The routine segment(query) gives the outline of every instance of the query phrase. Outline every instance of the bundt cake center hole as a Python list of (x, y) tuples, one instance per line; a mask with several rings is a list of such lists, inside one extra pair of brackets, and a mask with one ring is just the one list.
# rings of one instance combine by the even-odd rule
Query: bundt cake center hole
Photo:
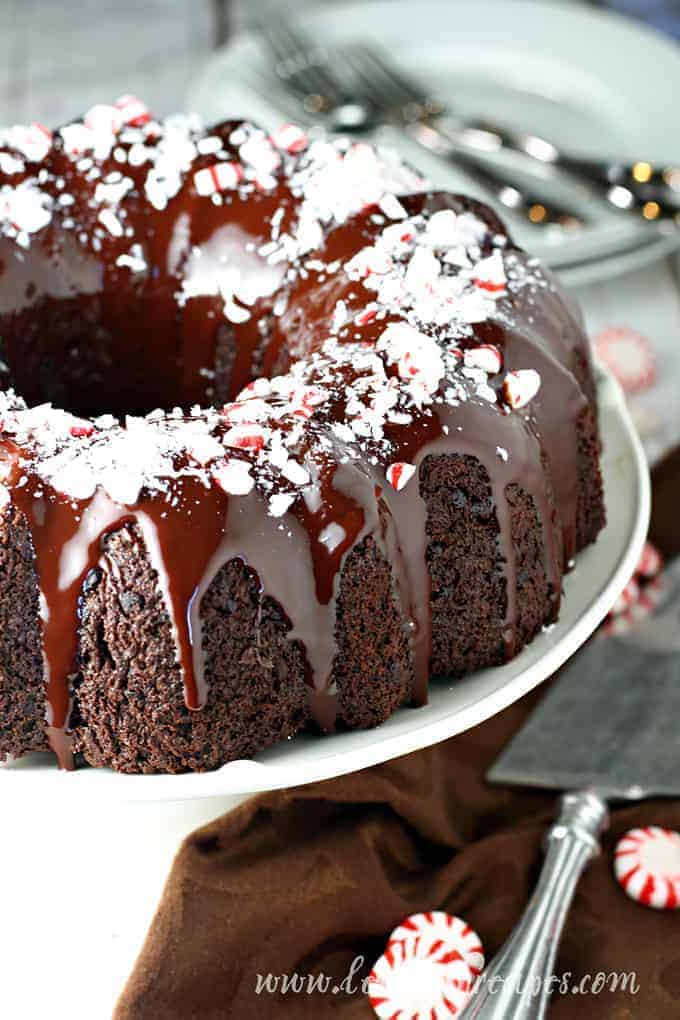
[(12, 387), (30, 406), (48, 403), (79, 416), (88, 417), (110, 414), (122, 419), (127, 415), (145, 415), (157, 409), (170, 410), (175, 407), (188, 407), (186, 373), (179, 358), (162, 347), (168, 335), (160, 322), (155, 329), (135, 329), (131, 321), (129, 332), (122, 329), (118, 334), (102, 328), (92, 307), (80, 299), (78, 314), (65, 308), (70, 302), (47, 302), (41, 315), (33, 307), (18, 318), (26, 319), (6, 339), (0, 382), (4, 388)]

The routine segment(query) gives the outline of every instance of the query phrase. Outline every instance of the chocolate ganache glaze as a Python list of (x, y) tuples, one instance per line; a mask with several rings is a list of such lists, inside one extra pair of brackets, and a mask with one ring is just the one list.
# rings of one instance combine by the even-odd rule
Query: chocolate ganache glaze
[[(309, 717), (324, 731), (358, 718), (339, 659), (340, 633), (348, 628), (344, 581), (372, 549), (392, 579), (375, 598), (376, 613), (396, 607), (408, 652), (388, 665), (393, 685), (383, 717), (401, 703), (425, 703), (430, 675), (508, 660), (559, 610), (562, 571), (603, 524), (595, 403), (587, 342), (550, 275), (514, 245), (491, 210), (466, 198), (423, 191), (423, 180), (387, 152), (343, 140), (311, 139), (288, 124), (272, 138), (246, 121), (228, 121), (204, 133), (193, 117), (154, 122), (140, 102), (126, 96), (51, 135), (36, 125), (0, 135), (0, 333), (7, 385), (0, 397), (1, 495), (6, 514), (17, 511), (29, 531), (39, 595), (47, 737), (63, 768), (71, 765), (71, 747), (88, 748), (87, 676), (80, 650), (92, 591), (104, 575), (115, 589), (120, 569), (107, 539), (125, 529), (141, 537), (166, 610), (188, 711), (176, 724), (183, 738), (211, 702), (204, 603), (229, 564), (238, 564), (257, 579), (258, 603), (252, 646), (259, 663), (273, 669), (259, 630), (267, 598), (285, 614), (286, 638), (303, 656), (306, 705), (296, 729)], [(464, 578), (474, 577), (484, 625), (483, 641), (470, 626), (466, 607), (450, 612)], [(202, 766), (192, 757), (140, 755), (139, 771)], [(468, 513), (471, 547), (457, 549), (449, 519), (462, 529)], [(539, 604), (530, 620), (519, 598), (528, 584)], [(465, 482), (435, 484), (436, 474), (456, 469)], [(357, 620), (352, 633), (360, 641), (371, 620)], [(205, 759), (212, 765), (235, 755), (227, 750)], [(105, 762), (134, 772), (107, 750)]]

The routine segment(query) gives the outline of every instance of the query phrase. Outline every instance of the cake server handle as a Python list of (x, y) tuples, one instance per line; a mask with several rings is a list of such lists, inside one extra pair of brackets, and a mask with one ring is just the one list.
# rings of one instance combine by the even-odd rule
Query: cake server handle
[(605, 802), (592, 791), (565, 794), (561, 799), (559, 816), (546, 836), (546, 856), (539, 880), (525, 911), (514, 931), (479, 979), (475, 991), (460, 1015), (462, 1020), (543, 1020), (555, 980), (553, 970), (559, 940), (578, 880), (589, 861), (600, 852), (599, 835), (608, 824), (608, 811)]

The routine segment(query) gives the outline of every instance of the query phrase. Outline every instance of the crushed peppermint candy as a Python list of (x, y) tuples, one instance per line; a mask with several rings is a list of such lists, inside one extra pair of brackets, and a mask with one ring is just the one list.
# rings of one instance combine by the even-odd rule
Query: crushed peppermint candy
[(503, 384), (503, 395), (509, 406), (515, 409), (522, 408), (534, 398), (540, 389), (541, 381), (539, 373), (533, 369), (524, 369), (510, 372), (506, 375)]
[(145, 104), (139, 99), (132, 95), (123, 95), (117, 99), (114, 105), (119, 112), (123, 124), (135, 127), (141, 127), (148, 123), (151, 119), (151, 115)]
[(486, 258), (481, 258), (481, 246), (486, 235), (486, 226), (468, 212), (457, 213), (446, 208), (435, 212), (427, 218), (418, 215), (386, 226), (373, 243), (360, 250), (343, 266), (347, 275), (372, 293), (373, 301), (387, 312), (404, 313), (415, 325), (447, 328), (453, 325), (464, 331), (464, 327), (490, 319), (498, 313), (497, 303), (506, 291), (505, 285), (492, 288), (480, 287), (479, 280), (505, 280), (503, 257), (499, 249)]
[(272, 141), (276, 148), (280, 149), (292, 154), (299, 153), (308, 147), (309, 143), (309, 137), (305, 131), (297, 125), (289, 123), (285, 123), (279, 127), (272, 136)]
[(30, 125), (16, 125), (4, 131), (0, 131), (0, 146), (5, 145), (19, 153), (27, 160), (31, 162), (41, 162), (47, 155), (52, 145), (52, 132), (41, 124), (35, 122)]
[[(56, 490), (73, 498), (87, 498), (101, 485), (118, 502), (132, 504), (142, 490), (168, 491), (170, 479), (187, 475), (236, 496), (259, 489), (273, 517), (286, 514), (300, 495), (309, 508), (317, 503), (316, 480), (327, 461), (369, 457), (397, 492), (403, 489), (418, 471), (400, 446), (399, 431), (437, 412), (438, 405), (474, 399), (521, 409), (536, 395), (542, 382), (533, 368), (507, 372), (500, 386), (505, 356), (497, 345), (477, 341), (476, 325), (506, 320), (514, 291), (519, 287), (516, 257), (475, 213), (447, 208), (410, 214), (414, 207), (403, 195), (423, 187), (423, 180), (388, 151), (357, 141), (312, 137), (290, 124), (269, 135), (249, 122), (207, 135), (196, 117), (176, 116), (157, 123), (136, 97), (123, 96), (112, 106), (94, 106), (82, 120), (61, 129), (53, 140), (91, 187), (87, 199), (88, 230), (78, 230), (78, 242), (115, 243), (113, 264), (134, 273), (153, 273), (150, 243), (130, 226), (140, 205), (155, 224), (153, 209), (162, 212), (184, 187), (202, 209), (247, 198), (256, 191), (271, 190), (275, 198), (262, 244), (247, 246), (237, 262), (212, 240), (193, 246), (187, 214), (179, 215), (169, 256), (170, 272), (178, 271), (177, 306), (204, 295), (220, 298), (225, 320), (236, 325), (250, 321), (256, 301), (283, 293), (282, 285), (313, 276), (346, 282), (313, 354), (295, 363), (286, 375), (254, 381), (222, 410), (162, 413), (127, 419), (122, 427), (114, 418), (84, 422), (48, 406), (29, 409), (12, 395), (0, 394), (2, 429), (36, 452), (33, 469)], [(56, 216), (63, 225), (79, 223), (75, 199), (46, 167), (40, 174), (0, 188), (0, 232), (23, 247)], [(323, 242), (331, 229), (362, 211), (367, 225), (364, 246), (347, 260), (325, 261)], [(330, 524), (319, 539), (330, 552), (343, 542), (340, 524)], [(0, 142), (30, 160), (29, 148), (10, 142), (5, 132)], [(30, 138), (48, 152), (53, 141), (34, 131)], [(287, 209), (288, 190), (295, 201), (292, 217)], [(509, 453), (498, 446), (497, 455), (506, 461)]]
[(123, 124), (123, 116), (120, 110), (115, 106), (111, 105), (97, 104), (87, 111), (83, 119), (84, 124), (94, 135), (117, 134)]
[(269, 514), (273, 517), (281, 517), (290, 509), (296, 498), (296, 494), (286, 493), (276, 493), (269, 498)]
[(206, 196), (237, 188), (244, 175), (242, 167), (237, 162), (221, 162), (200, 170), (194, 174), (194, 184), (199, 195)]
[(408, 482), (413, 476), (417, 470), (415, 465), (402, 462), (398, 462), (389, 465), (386, 472), (386, 476), (389, 483), (397, 492), (403, 489)]
[(464, 366), (471, 368), (477, 368), (481, 369), (488, 374), (493, 375), (501, 371), (503, 363), (501, 352), (495, 345), (483, 344), (479, 346), (471, 348), (465, 351), (463, 356)]
[[(180, 301), (212, 293), (223, 293), (225, 318), (234, 325), (249, 321), (252, 302), (280, 288), (282, 270), (273, 271), (281, 263), (293, 263), (322, 244), (325, 231), (370, 204), (383, 202), (385, 215), (400, 217), (406, 214), (393, 193), (405, 193), (423, 186), (424, 181), (391, 152), (344, 139), (312, 139), (296, 125), (285, 124), (270, 137), (257, 126), (243, 121), (225, 140), (218, 134), (206, 134), (198, 117), (177, 115), (156, 122), (139, 98), (125, 94), (112, 104), (95, 104), (82, 119), (62, 127), (56, 134), (58, 145), (73, 161), (77, 170), (93, 182), (93, 201), (108, 208), (98, 213), (95, 227), (78, 231), (77, 240), (98, 250), (103, 239), (128, 235), (125, 211), (129, 200), (136, 205), (145, 199), (154, 210), (162, 213), (190, 178), (199, 195), (219, 203), (232, 193), (244, 199), (255, 190), (273, 190), (284, 176), (298, 204), (297, 217), (282, 230), (283, 207), (272, 216), (269, 250), (260, 252), (273, 269), (260, 275), (262, 291), (254, 292), (253, 273), (249, 284), (232, 285), (233, 264), (220, 274), (219, 266), (195, 273), (203, 249), (193, 249), (179, 293)], [(30, 235), (48, 225), (56, 210), (61, 211), (74, 204), (75, 196), (58, 191), (62, 186), (47, 165), (38, 178), (29, 178), (14, 188), (4, 184), (0, 193), (0, 232), (29, 248)], [(0, 153), (3, 174), (25, 173), (15, 153), (39, 161), (47, 156), (53, 139), (40, 125), (13, 129), (0, 135), (0, 145), (12, 150)], [(102, 174), (102, 165), (111, 158), (131, 172)], [(143, 271), (136, 255), (118, 264)], [(215, 158), (210, 166), (195, 164), (209, 155)], [(62, 222), (74, 227), (77, 220), (69, 213)]]
[(228, 495), (247, 495), (253, 488), (255, 483), (248, 463), (234, 458), (227, 460), (213, 469), (213, 476), (218, 484)]
[(297, 225), (292, 231), (280, 233), (276, 250), (270, 257), (282, 257), (293, 262), (319, 246), (325, 230), (334, 225), (343, 223), (353, 214), (369, 206), (379, 204), (387, 195), (408, 193), (421, 189), (425, 183), (423, 178), (408, 168), (392, 151), (362, 143), (353, 143), (344, 138), (332, 139), (315, 139), (303, 150), (289, 177), (290, 188), (294, 196), (300, 200)]
[(224, 437), (224, 441), (226, 445), (237, 449), (258, 451), (263, 449), (269, 434), (267, 429), (261, 426), (247, 424), (249, 425), (237, 425), (230, 428), (226, 433)]
[(25, 169), (25, 165), (23, 161), (10, 153), (0, 151), (0, 173), (10, 176), (14, 176), (22, 173)]
[(496, 250), (487, 258), (478, 263), (475, 270), (474, 284), (478, 288), (486, 292), (493, 298), (505, 293), (507, 281), (503, 259), (500, 251)]
[(21, 235), (29, 235), (39, 232), (51, 222), (52, 214), (52, 201), (30, 180), (20, 183), (16, 188), (0, 187), (0, 224), (5, 220), (5, 233), (15, 237), (21, 243)]
[(377, 350), (386, 352), (388, 364), (397, 364), (399, 375), (406, 383), (416, 404), (420, 405), (437, 390), (445, 372), (445, 368), (441, 350), (435, 339), (405, 322), (389, 324), (377, 342)]

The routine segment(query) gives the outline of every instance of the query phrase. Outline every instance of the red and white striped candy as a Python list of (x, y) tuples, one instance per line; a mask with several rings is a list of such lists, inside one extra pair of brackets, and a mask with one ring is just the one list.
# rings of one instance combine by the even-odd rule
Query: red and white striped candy
[(66, 125), (60, 129), (59, 133), (63, 141), (65, 151), (71, 156), (76, 156), (80, 155), (93, 147), (93, 134), (84, 124), (76, 123)]
[(86, 438), (92, 436), (95, 430), (94, 426), (92, 423), (85, 421), (75, 420), (69, 429), (70, 435), (74, 438)]
[(479, 368), (490, 374), (495, 374), (501, 371), (502, 365), (502, 357), (501, 353), (496, 346), (485, 344), (477, 347), (469, 349), (464, 352), (464, 363), (466, 367)]
[(269, 396), (272, 391), (271, 381), (266, 378), (257, 378), (248, 384), (236, 395), (236, 402), (249, 399), (254, 396), (263, 397)]
[(418, 373), (418, 369), (412, 352), (406, 351), (398, 362), (398, 372), (401, 379), (413, 379)]
[(269, 139), (263, 135), (258, 135), (250, 138), (239, 147), (239, 155), (242, 161), (253, 167), (257, 177), (267, 178), (281, 165), (281, 157)]
[(503, 260), (499, 251), (494, 251), (492, 255), (480, 261), (475, 268), (474, 286), (485, 292), (491, 297), (498, 297), (505, 291), (507, 282)]
[(660, 553), (650, 542), (646, 542), (637, 565), (634, 575), (612, 608), (602, 627), (604, 633), (611, 636), (625, 634), (638, 622), (653, 612), (661, 600), (665, 590), (664, 579), (659, 575), (664, 563)]
[[(393, 220), (401, 220), (406, 218), (407, 214), (406, 210), (395, 194), (388, 192), (380, 198), (378, 205), (384, 215)], [(411, 232), (406, 231), (409, 235), (409, 240)]]
[(656, 376), (654, 353), (650, 343), (646, 337), (629, 327), (610, 327), (598, 332), (593, 341), (595, 351), (598, 357), (612, 373), (626, 392), (632, 393), (650, 387), (654, 383)]
[(291, 154), (295, 154), (304, 150), (309, 145), (309, 138), (305, 131), (297, 125), (290, 123), (285, 123), (279, 127), (277, 131), (272, 135), (272, 140), (276, 147)]
[(329, 391), (321, 386), (309, 385), (293, 391), (291, 396), (291, 400), (304, 406), (308, 407), (319, 406), (328, 400), (329, 396)]
[(614, 857), (614, 872), (617, 880), (629, 897), (647, 906), (657, 909), (676, 909), (680, 907), (680, 833), (656, 826), (649, 826), (631, 830), (622, 837), (616, 845)]
[(415, 473), (416, 469), (415, 465), (404, 462), (395, 462), (388, 466), (386, 473), (387, 480), (392, 487), (397, 491), (402, 490)]
[(229, 190), (235, 189), (243, 178), (243, 170), (239, 163), (233, 162), (223, 162), (198, 170), (194, 175), (194, 184), (199, 195), (207, 196)]
[(120, 113), (123, 124), (129, 125), (135, 127), (140, 127), (151, 121), (151, 116), (149, 111), (145, 104), (139, 99), (132, 95), (123, 95), (117, 99), (114, 105)]
[(371, 303), (364, 308), (356, 315), (354, 320), (357, 325), (362, 326), (366, 325), (375, 320), (379, 310), (378, 305), (374, 303)]
[(314, 408), (324, 403), (328, 398), (329, 394), (327, 390), (320, 386), (309, 385), (301, 387), (293, 390), (290, 395), (289, 405), (287, 409), (288, 413), (306, 420), (310, 419), (315, 413)]
[(632, 616), (628, 610), (626, 613), (615, 616), (609, 615), (601, 625), (601, 633), (608, 637), (612, 637), (619, 636), (628, 632), (634, 624)]
[(384, 954), (376, 963), (368, 979), (368, 994), (370, 1003), (376, 1015), (382, 1020), (401, 1018), (412, 1020), (443, 1020), (457, 1015), (468, 1001), (473, 985), (472, 974), (460, 953), (455, 950), (449, 952), (433, 951), (417, 955), (409, 942), (396, 942), (388, 946)]
[(485, 961), (481, 940), (474, 930), (462, 919), (442, 911), (429, 911), (410, 916), (392, 932), (388, 945), (400, 942), (418, 942), (420, 946), (443, 947), (447, 950), (456, 950), (461, 954), (475, 979), (483, 969)]
[(372, 274), (381, 275), (388, 273), (392, 269), (393, 261), (389, 254), (381, 251), (377, 248), (369, 246), (362, 249), (345, 264), (345, 272), (351, 277), (366, 277)]
[(96, 134), (117, 134), (121, 129), (123, 122), (122, 113), (114, 106), (101, 104), (97, 104), (89, 109), (82, 120), (87, 128)]
[(50, 149), (52, 142), (52, 133), (41, 124), (35, 122), (30, 125), (17, 125), (9, 129), (5, 134), (8, 143), (28, 160), (38, 162), (42, 161)]
[(632, 576), (612, 607), (611, 612), (614, 615), (618, 615), (631, 607), (640, 597), (640, 587), (635, 577)]
[(0, 205), (0, 217), (5, 218), (14, 226), (16, 230), (30, 234), (36, 233), (48, 225), (51, 220), (51, 211), (44, 203), (48, 200), (46, 196), (38, 190), (31, 187), (21, 186), (9, 191)]
[(270, 191), (274, 189), (277, 184), (277, 180), (274, 175), (265, 173), (256, 173), (252, 180), (253, 185), (261, 192)]
[(397, 222), (384, 228), (382, 232), (381, 239), (382, 246), (391, 251), (398, 250), (402, 246), (411, 242), (416, 238), (416, 230), (409, 223)]
[(621, 612), (616, 613), (612, 610), (602, 626), (603, 632), (610, 636), (622, 635), (628, 632), (639, 622), (653, 613), (665, 594), (666, 586), (662, 576), (658, 576), (647, 582), (641, 590), (637, 600)]
[(516, 409), (521, 408), (531, 401), (540, 388), (541, 382), (540, 375), (533, 368), (509, 372), (506, 376), (503, 383), (503, 394), (506, 401), (509, 406)]
[(306, 404), (290, 404), (290, 414), (304, 420), (308, 420), (312, 418), (314, 414), (314, 411), (312, 407)]
[(625, 634), (639, 621), (643, 619), (654, 611), (663, 597), (665, 590), (664, 580), (660, 573), (663, 566), (663, 559), (652, 543), (646, 542), (637, 565), (634, 575), (612, 608), (602, 627), (604, 633), (611, 636)]
[(636, 602), (632, 605), (630, 610), (633, 614), (636, 620), (642, 619), (652, 613), (657, 607), (666, 593), (666, 584), (663, 577), (659, 576), (652, 579), (642, 587), (640, 594)]
[(644, 579), (655, 577), (660, 571), (663, 565), (663, 560), (661, 554), (651, 542), (647, 541), (644, 546), (635, 572)]
[(249, 423), (234, 426), (227, 430), (223, 438), (224, 445), (237, 449), (259, 452), (264, 446), (266, 441), (269, 436), (269, 430), (259, 425)]
[(270, 405), (263, 399), (255, 397), (250, 399), (231, 402), (223, 407), (222, 413), (229, 423), (244, 423), (251, 424), (255, 422), (266, 420), (271, 412)]

